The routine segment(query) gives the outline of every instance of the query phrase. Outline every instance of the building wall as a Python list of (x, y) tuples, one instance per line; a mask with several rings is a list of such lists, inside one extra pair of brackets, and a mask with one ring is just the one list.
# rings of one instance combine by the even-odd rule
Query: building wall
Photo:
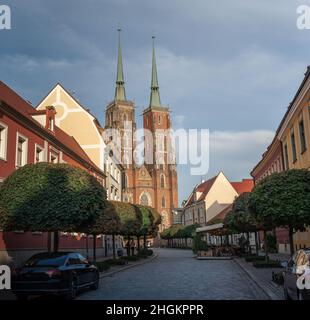
[[(265, 178), (269, 176), (274, 173), (279, 173), (284, 171), (283, 155), (282, 150), (282, 145), (280, 140), (276, 136), (264, 154), (262, 159), (254, 169), (251, 173), (253, 177), (255, 185), (262, 181)], [(289, 253), (289, 234), (288, 229), (284, 228), (276, 228), (276, 235), (278, 247), (278, 251), (281, 253)], [(263, 243), (263, 232), (260, 236), (261, 243)]]
[[(51, 152), (58, 155), (59, 163), (65, 163), (88, 170), (88, 168), (84, 167), (81, 163), (74, 159), (61, 149), (57, 144), (53, 143), (36, 132), (35, 127), (26, 126), (22, 121), (18, 121), (2, 110), (0, 110), (0, 124), (7, 126), (6, 158), (0, 158), (0, 182), (5, 180), (16, 168), (16, 150), (17, 134), (20, 134), (27, 139), (26, 163), (24, 164), (35, 163), (35, 149), (37, 145), (43, 148), (43, 156), (42, 161), (49, 161)], [(34, 253), (47, 250), (47, 233), (35, 232), (25, 232), (21, 231), (11, 232), (4, 232), (0, 231), (0, 264), (8, 263), (19, 264), (23, 262), (27, 259)], [(85, 248), (82, 242), (68, 236), (60, 238), (60, 248), (65, 249), (84, 250)], [(98, 249), (102, 248), (102, 243), (97, 242)]]
[[(294, 101), (291, 107), (290, 111), (287, 115), (285, 120), (279, 133), (279, 138), (281, 139), (283, 150), (285, 166), (286, 169), (310, 169), (310, 109), (309, 105), (310, 93), (310, 80), (308, 75), (308, 78)], [(305, 232), (297, 232), (294, 236), (294, 243), (295, 249), (310, 247), (310, 228)], [(306, 144), (306, 149), (302, 151), (301, 136), (299, 126), (301, 119), (304, 123), (304, 127)], [(294, 162), (293, 154), (293, 150), (291, 138), (292, 133), (294, 132), (296, 149), (296, 159)], [(285, 146), (287, 146), (288, 154), (288, 162), (287, 164), (285, 153)]]
[(238, 195), (236, 191), (222, 172), (218, 176), (209, 192), (208, 193), (205, 199), (206, 221), (207, 222), (210, 220), (223, 210), (223, 206), (220, 204), (228, 204), (232, 203)]
[(112, 157), (105, 155), (106, 146), (104, 139), (97, 126), (95, 117), (91, 115), (89, 111), (82, 107), (80, 103), (75, 99), (58, 83), (52, 90), (40, 103), (37, 108), (37, 110), (44, 110), (48, 106), (54, 106), (56, 109), (56, 124), (69, 135), (73, 136), (93, 162), (102, 170), (106, 173), (107, 177), (104, 184), (107, 190), (108, 199), (121, 201), (122, 197), (122, 188), (121, 183), (122, 177), (121, 168)]

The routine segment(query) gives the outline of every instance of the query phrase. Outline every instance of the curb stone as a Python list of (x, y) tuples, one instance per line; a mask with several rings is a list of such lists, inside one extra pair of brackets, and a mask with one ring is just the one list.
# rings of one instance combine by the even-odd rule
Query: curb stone
[(268, 297), (272, 300), (282, 300), (278, 295), (273, 292), (268, 288), (260, 283), (254, 275), (248, 270), (247, 270), (236, 258), (232, 260), (247, 274), (250, 278), (265, 294)]
[(105, 273), (101, 272), (100, 275), (100, 279), (107, 277), (109, 277), (113, 276), (113, 275), (126, 270), (132, 268), (136, 266), (142, 265), (147, 263), (150, 262), (158, 257), (158, 256), (157, 252), (150, 257), (140, 262), (132, 264), (126, 265), (126, 266), (116, 270)]

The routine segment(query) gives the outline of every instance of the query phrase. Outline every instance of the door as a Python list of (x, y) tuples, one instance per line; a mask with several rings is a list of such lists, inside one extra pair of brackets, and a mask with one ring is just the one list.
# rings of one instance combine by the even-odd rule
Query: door
[(94, 273), (96, 269), (91, 267), (91, 265), (87, 259), (80, 254), (77, 254), (80, 264), (82, 267), (82, 271), (83, 275), (84, 283), (89, 283), (94, 281)]
[(67, 265), (69, 270), (70, 270), (76, 274), (77, 278), (77, 285), (80, 286), (84, 284), (87, 280), (85, 272), (85, 267), (80, 260), (78, 254), (74, 253), (70, 254)]

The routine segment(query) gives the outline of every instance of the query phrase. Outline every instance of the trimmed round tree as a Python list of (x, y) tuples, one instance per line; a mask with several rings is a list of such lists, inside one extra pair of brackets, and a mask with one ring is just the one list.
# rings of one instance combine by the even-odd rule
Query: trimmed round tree
[(131, 240), (130, 237), (138, 235), (141, 229), (142, 222), (141, 215), (140, 211), (137, 208), (137, 207), (129, 203), (120, 202), (116, 201), (107, 201), (111, 204), (114, 209), (120, 220), (120, 226), (119, 233), (124, 236), (127, 236), (128, 238), (127, 254), (130, 255), (130, 244)]
[(55, 232), (55, 245), (54, 249), (58, 250), (58, 231), (71, 232), (78, 232), (93, 224), (104, 208), (104, 202), (106, 198), (106, 191), (98, 181), (84, 170), (65, 164), (38, 163), (26, 165), (12, 173), (4, 182), (0, 188), (0, 207), (2, 211), (0, 215), (0, 228), (6, 231), (18, 230), (50, 232)]
[(266, 178), (255, 186), (249, 198), (249, 208), (254, 213), (258, 220), (264, 222), (262, 223), (276, 227), (288, 227), (289, 231), (290, 245), (291, 253), (294, 253), (293, 236), (294, 232), (299, 231), (304, 231), (307, 226), (310, 225), (310, 171), (304, 169), (300, 170), (294, 169), (280, 173), (276, 173)]
[(138, 246), (137, 248), (139, 252), (140, 250), (140, 237), (143, 236), (145, 240), (144, 247), (145, 249), (146, 247), (146, 237), (152, 230), (152, 225), (153, 221), (152, 220), (152, 216), (149, 210), (145, 206), (141, 205), (135, 205), (135, 206), (140, 213), (141, 219), (141, 227), (137, 235), (137, 242)]
[(94, 258), (96, 257), (95, 253), (96, 243), (96, 235), (101, 234), (112, 235), (113, 254), (113, 258), (116, 259), (115, 244), (115, 235), (120, 234), (121, 222), (120, 218), (115, 209), (114, 205), (109, 201), (105, 201), (105, 205), (104, 210), (102, 210), (100, 214), (95, 221), (92, 226), (88, 227), (85, 232), (93, 235), (94, 239)]
[[(248, 204), (250, 193), (243, 193), (236, 198), (233, 204), (232, 209), (227, 215), (224, 220), (224, 223), (227, 227), (232, 233), (247, 233), (247, 241), (249, 246), (249, 232), (255, 232), (260, 229), (263, 230), (263, 225), (259, 224), (254, 215), (249, 211)], [(257, 242), (256, 233), (255, 234), (256, 250), (258, 254), (258, 246)]]

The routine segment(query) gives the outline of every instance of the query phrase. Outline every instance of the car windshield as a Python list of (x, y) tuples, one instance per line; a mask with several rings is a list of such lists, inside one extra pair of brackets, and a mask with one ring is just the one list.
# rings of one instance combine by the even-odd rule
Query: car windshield
[(36, 267), (40, 266), (45, 267), (43, 266), (54, 267), (58, 267), (64, 265), (65, 261), (66, 261), (67, 255), (56, 255), (50, 256), (52, 255), (49, 255), (45, 256), (34, 256), (27, 261), (25, 265), (27, 267)]

